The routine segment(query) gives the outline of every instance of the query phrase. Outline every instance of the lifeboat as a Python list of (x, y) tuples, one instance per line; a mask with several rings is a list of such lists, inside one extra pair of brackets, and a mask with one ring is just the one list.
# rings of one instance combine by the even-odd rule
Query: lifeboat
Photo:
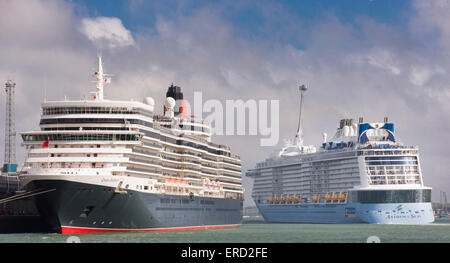
[(280, 196), (276, 196), (275, 201), (275, 203), (279, 203), (280, 201)]
[(334, 201), (338, 201), (340, 196), (338, 195), (340, 194), (337, 193), (333, 194), (333, 199)]
[(282, 197), (281, 201), (282, 199), (281, 203), (286, 203), (287, 199), (287, 197), (286, 196), (282, 196)]
[(332, 199), (332, 194), (326, 194), (325, 197), (326, 201), (331, 201)]
[(295, 196), (291, 195), (289, 197), (289, 203), (293, 203), (294, 201), (294, 197)]
[(344, 193), (340, 194), (340, 198), (339, 196), (340, 201), (345, 201), (346, 199), (346, 193)]
[(271, 205), (274, 201), (274, 200), (273, 196), (270, 196), (268, 200)]
[(165, 182), (168, 183), (172, 183), (172, 181), (173, 183), (172, 178), (165, 178)]
[(312, 201), (316, 203), (317, 201), (318, 203), (319, 198), (318, 194), (317, 196), (316, 194), (314, 197), (313, 195)]
[(301, 200), (301, 196), (300, 195), (296, 195), (295, 198), (295, 203), (299, 203)]

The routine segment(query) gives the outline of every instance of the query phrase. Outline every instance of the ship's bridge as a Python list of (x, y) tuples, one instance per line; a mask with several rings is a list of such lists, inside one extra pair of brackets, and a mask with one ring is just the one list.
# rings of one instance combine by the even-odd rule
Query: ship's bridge
[(154, 107), (153, 99), (149, 97), (142, 102), (134, 101), (112, 101), (104, 100), (100, 101), (96, 100), (60, 101), (54, 101), (44, 102), (42, 105), (42, 115), (50, 117), (55, 115), (82, 114), (109, 114), (107, 115), (116, 114), (140, 114), (151, 117), (153, 115)]

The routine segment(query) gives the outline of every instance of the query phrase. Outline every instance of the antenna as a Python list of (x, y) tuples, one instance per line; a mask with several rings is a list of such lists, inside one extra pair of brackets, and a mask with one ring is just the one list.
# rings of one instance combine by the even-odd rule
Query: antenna
[(96, 78), (96, 92), (94, 98), (94, 100), (102, 100), (104, 99), (103, 92), (104, 84), (107, 84), (111, 82), (111, 78), (109, 76), (111, 75), (105, 74), (103, 73), (103, 69), (102, 58), (101, 54), (98, 54), (98, 71), (94, 73), (94, 77)]
[(15, 84), (12, 80), (7, 80), (5, 84), (6, 98), (6, 107), (5, 130), (5, 146), (4, 151), (5, 151), (3, 171), (6, 172), (17, 172), (17, 164), (15, 164), (15, 140), (16, 136), (15, 127), (15, 122), (14, 99), (14, 94), (16, 82)]
[(301, 85), (299, 88), (300, 93), (301, 97), (300, 106), (299, 120), (298, 124), (297, 133), (295, 137), (295, 144), (300, 147), (303, 146), (303, 142), (302, 123), (302, 115), (304, 100), (304, 94), (307, 90), (307, 88), (305, 85)]

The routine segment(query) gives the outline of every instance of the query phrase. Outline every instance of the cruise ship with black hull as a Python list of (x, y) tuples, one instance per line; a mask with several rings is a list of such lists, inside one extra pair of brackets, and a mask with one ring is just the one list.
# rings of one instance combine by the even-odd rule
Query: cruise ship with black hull
[(177, 230), (239, 226), (242, 220), (243, 192), (241, 181), (241, 164), (239, 156), (232, 154), (229, 147), (211, 142), (211, 127), (202, 119), (186, 114), (181, 88), (173, 85), (169, 86), (164, 104), (164, 114), (154, 115), (154, 99), (148, 96), (143, 102), (106, 100), (103, 96), (103, 85), (110, 82), (110, 76), (103, 73), (102, 61), (99, 56), (99, 69), (94, 74), (97, 89), (90, 99), (75, 101), (45, 101), (42, 105), (40, 130), (21, 133), (23, 144), (29, 151), (20, 176), (21, 185), (30, 193), (36, 192), (36, 205), (41, 215), (54, 231), (62, 233), (90, 233), (95, 232)]
[(434, 219), (431, 202), (431, 188), (424, 185), (417, 146), (407, 146), (397, 140), (394, 131), (394, 124), (385, 118), (383, 122), (365, 123), (361, 117), (357, 123), (352, 119), (342, 119), (333, 137), (329, 139), (326, 133), (323, 134), (323, 142), (318, 149), (311, 145), (303, 145), (302, 124), (301, 119), (304, 95), (307, 89), (303, 84), (300, 88), (301, 97), (300, 114), (296, 137), (279, 152), (257, 164), (255, 168), (248, 170), (246, 175), (254, 179), (252, 197), (266, 222), (301, 223), (373, 223), (396, 224), (419, 224), (432, 223)]

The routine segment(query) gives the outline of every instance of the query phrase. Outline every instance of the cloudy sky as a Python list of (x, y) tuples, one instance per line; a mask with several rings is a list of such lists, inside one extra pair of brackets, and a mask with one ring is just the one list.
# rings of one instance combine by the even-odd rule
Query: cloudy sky
[[(105, 90), (105, 98), (142, 100), (146, 95), (155, 98), (157, 109), (161, 108), (166, 89), (172, 83), (182, 87), (186, 98), (191, 99), (194, 91), (203, 91), (203, 99), (280, 100), (280, 138), (292, 138), (296, 131), (299, 100), (297, 86), (304, 83), (310, 87), (306, 99), (304, 121), (305, 144), (321, 144), (323, 131), (332, 135), (342, 117), (364, 117), (365, 121), (378, 122), (386, 116), (396, 124), (397, 137), (406, 144), (420, 146), (422, 171), (426, 185), (434, 187), (433, 200), (439, 200), (439, 190), (450, 192), (450, 163), (448, 146), (450, 141), (450, 15), (450, 0), (421, 1), (355, 0), (264, 1), (175, 1), (119, 0), (115, 1), (11, 0), (0, 0), (0, 80), (13, 79), (16, 83), (16, 128), (18, 132), (38, 128), (40, 105), (46, 96), (47, 100), (82, 99), (95, 89), (90, 76), (95, 69), (97, 51), (102, 50), (106, 72), (114, 74), (112, 82)], [(244, 171), (283, 145), (282, 139), (277, 147), (259, 147), (260, 136), (216, 136), (213, 140), (230, 145), (242, 158)], [(24, 150), (17, 147), (17, 162), (24, 162)], [(4, 130), (4, 114), (0, 114), (0, 131)], [(244, 179), (246, 189), (251, 190), (251, 180)]]

